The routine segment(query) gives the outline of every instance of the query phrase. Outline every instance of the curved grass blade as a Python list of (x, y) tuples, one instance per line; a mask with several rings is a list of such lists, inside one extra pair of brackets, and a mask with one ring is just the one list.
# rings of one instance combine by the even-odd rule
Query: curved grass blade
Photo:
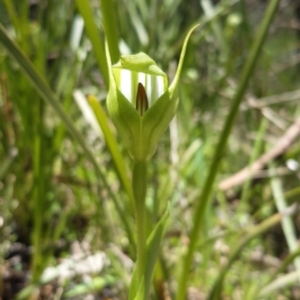
[(115, 1), (111, 0), (110, 1), (104, 0), (100, 0), (104, 29), (109, 48), (112, 63), (114, 64), (118, 62), (120, 55), (120, 53), (118, 43), (118, 35), (117, 24), (115, 16)]
[(117, 172), (121, 182), (131, 201), (132, 205), (134, 203), (132, 190), (130, 181), (129, 181), (124, 161), (114, 136), (111, 131), (108, 125), (108, 119), (101, 105), (98, 101), (93, 95), (88, 96), (88, 100), (90, 104), (103, 133), (108, 147), (110, 151), (111, 155), (116, 167)]
[(269, 281), (269, 283), (276, 279), (277, 275), (284, 272), (287, 268), (294, 260), (296, 258), (300, 256), (300, 246), (298, 246), (298, 248), (293, 251), (295, 252), (290, 253), (283, 261), (280, 266), (279, 266), (271, 277)]
[(94, 167), (97, 175), (102, 182), (109, 195), (113, 201), (122, 222), (128, 235), (130, 242), (134, 244), (133, 236), (125, 213), (124, 213), (119, 201), (111, 190), (109, 185), (92, 152), (86, 144), (83, 136), (76, 128), (72, 120), (64, 110), (57, 97), (51, 89), (43, 76), (38, 71), (33, 64), (14, 41), (10, 39), (5, 29), (1, 23), (0, 25), (0, 41), (10, 54), (19, 64), (35, 89), (45, 102), (49, 104), (54, 109), (73, 137), (79, 144), (83, 150), (85, 155)]
[(207, 299), (208, 300), (216, 300), (220, 299), (220, 295), (222, 290), (223, 284), (225, 277), (231, 266), (234, 262), (239, 256), (241, 252), (244, 248), (246, 246), (255, 238), (271, 228), (279, 223), (287, 215), (291, 215), (297, 211), (293, 207), (288, 207), (284, 212), (275, 214), (266, 220), (250, 229), (248, 233), (245, 233), (245, 235), (233, 250), (229, 258), (227, 263), (223, 266), (219, 273), (219, 275)]
[(209, 173), (205, 181), (201, 196), (196, 206), (194, 215), (193, 216), (193, 227), (189, 236), (190, 238), (190, 243), (188, 251), (184, 258), (178, 284), (178, 291), (176, 296), (176, 300), (181, 300), (185, 299), (189, 272), (193, 257), (194, 252), (197, 244), (200, 229), (201, 229), (206, 209), (209, 202), (211, 193), (220, 164), (226, 148), (228, 139), (232, 129), (241, 102), (246, 91), (247, 86), (259, 57), (263, 43), (266, 39), (267, 33), (270, 25), (277, 10), (280, 0), (272, 0), (269, 5), (262, 21), (256, 38), (253, 44), (243, 70), (239, 84), (231, 105), (230, 111), (227, 117), (222, 131), (219, 137), (219, 140), (214, 153)]
[(108, 72), (108, 68), (105, 55), (104, 46), (100, 38), (100, 36), (98, 28), (97, 28), (93, 18), (93, 14), (88, 0), (76, 0), (76, 4), (81, 15), (84, 21), (85, 27), (86, 32), (92, 44), (94, 53), (97, 60), (98, 66), (102, 73), (106, 87), (108, 87), (109, 79)]
[(256, 299), (266, 299), (266, 296), (271, 296), (275, 297), (274, 293), (279, 291), (278, 290), (287, 288), (299, 280), (300, 272), (300, 270), (297, 270), (284, 275), (280, 277), (273, 281), (262, 289)]

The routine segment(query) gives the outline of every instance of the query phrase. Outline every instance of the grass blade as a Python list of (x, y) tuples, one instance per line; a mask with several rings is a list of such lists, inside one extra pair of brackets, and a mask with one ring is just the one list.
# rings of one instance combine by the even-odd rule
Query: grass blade
[(267, 32), (279, 4), (280, 0), (272, 0), (270, 3), (257, 35), (242, 73), (240, 82), (235, 95), (221, 135), (213, 157), (209, 173), (204, 184), (204, 187), (193, 218), (193, 227), (190, 236), (190, 243), (189, 248), (184, 260), (178, 284), (179, 284), (176, 299), (181, 300), (185, 299), (185, 295), (187, 284), (189, 271), (194, 253), (197, 243), (199, 234), (203, 221), (206, 208), (209, 201), (211, 192), (219, 167), (221, 160), (226, 148), (227, 142), (237, 114), (239, 106), (242, 100), (260, 53), (263, 44), (266, 38)]
[(98, 101), (94, 96), (88, 96), (88, 100), (93, 110), (97, 120), (101, 128), (105, 138), (106, 142), (111, 154), (112, 158), (114, 161), (118, 175), (122, 184), (130, 199), (132, 204), (134, 203), (132, 190), (130, 182), (128, 178), (126, 169), (125, 164), (118, 146), (116, 141), (108, 125), (108, 120), (106, 115), (101, 105)]
[[(282, 187), (282, 183), (280, 179), (274, 175), (274, 164), (269, 164), (271, 165), (270, 174), (273, 175), (271, 178), (271, 186), (274, 199), (276, 207), (279, 213), (285, 210), (287, 206)], [(288, 216), (282, 219), (282, 227), (285, 238), (289, 249), (291, 253), (297, 249), (298, 248), (298, 244), (295, 227), (291, 218), (291, 217)], [(298, 256), (294, 261), (295, 269), (299, 271), (300, 269), (300, 259)]]
[(76, 0), (76, 4), (81, 15), (84, 20), (85, 25), (85, 29), (90, 40), (92, 44), (95, 56), (100, 70), (101, 70), (104, 80), (106, 86), (108, 87), (109, 81), (108, 72), (108, 68), (103, 44), (100, 38), (99, 30), (98, 29), (94, 21), (93, 16), (92, 10), (91, 8), (88, 0)]
[(84, 138), (81, 133), (77, 130), (68, 114), (64, 110), (58, 99), (49, 86), (46, 81), (41, 75), (32, 63), (13, 40), (10, 39), (2, 24), (0, 24), (0, 41), (10, 54), (19, 64), (35, 89), (44, 100), (54, 109), (73, 137), (79, 144), (82, 148), (86, 157), (91, 162), (94, 167), (98, 177), (99, 177), (114, 203), (128, 235), (130, 242), (134, 244), (133, 234), (132, 233), (126, 217), (115, 195), (111, 190), (107, 181), (97, 162), (95, 157), (86, 144)]
[(118, 33), (115, 15), (115, 1), (111, 0), (110, 1), (104, 0), (100, 0), (101, 4), (101, 8), (103, 21), (104, 29), (109, 48), (111, 59), (111, 60), (113, 64), (118, 62), (120, 55), (120, 53), (118, 43)]
[(232, 252), (228, 260), (228, 261), (220, 271), (219, 275), (212, 289), (210, 294), (207, 299), (210, 300), (216, 300), (220, 299), (220, 295), (222, 288), (224, 279), (231, 266), (238, 257), (245, 246), (255, 238), (274, 226), (278, 224), (283, 218), (291, 214), (296, 212), (293, 206), (288, 208), (284, 211), (282, 213), (278, 213), (272, 216), (266, 220), (250, 229), (248, 233), (245, 233), (245, 235), (237, 245)]
[(299, 280), (300, 274), (300, 270), (298, 270), (293, 272), (292, 272), (281, 277), (275, 280), (261, 290), (261, 291), (258, 298), (266, 299), (265, 297), (270, 294), (280, 289), (285, 288), (293, 283), (298, 280)]

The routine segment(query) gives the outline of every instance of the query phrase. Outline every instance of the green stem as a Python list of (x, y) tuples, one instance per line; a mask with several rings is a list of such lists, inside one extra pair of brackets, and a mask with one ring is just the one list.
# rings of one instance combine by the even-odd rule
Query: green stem
[(188, 251), (184, 258), (178, 284), (178, 290), (176, 298), (178, 300), (184, 300), (187, 286), (189, 272), (193, 257), (194, 252), (198, 241), (199, 233), (203, 220), (206, 207), (209, 201), (211, 192), (219, 167), (222, 158), (226, 148), (228, 138), (232, 128), (241, 102), (257, 61), (264, 41), (265, 41), (268, 29), (277, 9), (280, 0), (272, 0), (266, 12), (265, 16), (259, 29), (258, 28), (257, 36), (252, 47), (242, 73), (240, 82), (233, 100), (232, 105), (221, 134), (213, 158), (210, 170), (205, 182), (204, 187), (193, 218), (193, 227), (189, 237), (190, 237), (190, 243)]
[(146, 237), (147, 239), (146, 230), (146, 219), (145, 202), (147, 187), (147, 167), (146, 162), (139, 162), (135, 161), (133, 166), (132, 185), (134, 197), (135, 211), (136, 218), (137, 238), (137, 259), (136, 263), (137, 273), (137, 278), (142, 279), (144, 275), (146, 256)]
[[(254, 162), (258, 157), (262, 148), (262, 145), (264, 141), (264, 137), (267, 127), (268, 123), (268, 119), (264, 118), (263, 118), (259, 127), (258, 133), (254, 145), (253, 150), (250, 157), (249, 164), (248, 164), (250, 169), (251, 169), (251, 167)], [(238, 214), (241, 213), (247, 203), (250, 196), (251, 190), (251, 176), (249, 176), (243, 185), (242, 190), (241, 199), (236, 213)], [(252, 175), (252, 173), (249, 169), (249, 175)]]
[(36, 283), (40, 275), (42, 267), (42, 257), (41, 253), (42, 243), (43, 219), (44, 204), (44, 171), (42, 166), (43, 162), (43, 121), (43, 103), (41, 99), (38, 99), (37, 112), (35, 134), (33, 141), (33, 150), (34, 180), (35, 182), (33, 199), (34, 203), (33, 217), (34, 223), (32, 235), (32, 241), (34, 248), (33, 256), (32, 261), (32, 266), (33, 282)]

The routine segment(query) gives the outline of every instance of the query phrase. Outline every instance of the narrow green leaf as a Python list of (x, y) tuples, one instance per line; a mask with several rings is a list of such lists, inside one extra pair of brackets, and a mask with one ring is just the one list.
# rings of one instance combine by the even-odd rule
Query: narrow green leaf
[(93, 13), (88, 0), (76, 0), (76, 4), (81, 15), (84, 20), (86, 32), (92, 44), (94, 53), (96, 57), (98, 65), (102, 73), (106, 86), (108, 87), (109, 82), (108, 69), (108, 65), (107, 65), (105, 53), (103, 44), (101, 40), (99, 31), (94, 21)]
[(138, 38), (141, 45), (145, 47), (149, 44), (149, 36), (145, 27), (144, 23), (140, 17), (138, 10), (135, 4), (135, 1), (127, 1), (126, 3), (126, 7), (128, 11), (129, 15), (129, 20), (132, 24), (133, 27), (136, 32)]
[(165, 232), (168, 219), (170, 212), (170, 207), (169, 203), (168, 203), (164, 214), (160, 220), (156, 225), (149, 237), (147, 241), (147, 259), (145, 275), (146, 276), (145, 281), (145, 288), (146, 290), (145, 295), (147, 299), (147, 297), (150, 291), (154, 268), (160, 252), (162, 240)]
[(38, 292), (38, 288), (34, 285), (30, 284), (32, 285), (29, 285), (24, 288), (17, 294), (16, 299), (17, 300), (26, 300), (31, 299), (35, 296), (36, 296)]
[(296, 281), (299, 281), (300, 274), (300, 270), (295, 270), (297, 271), (293, 271), (281, 276), (273, 281), (262, 289), (256, 299), (269, 299), (271, 298), (266, 298), (267, 296), (272, 297), (273, 300), (275, 297), (275, 292), (279, 293), (278, 292), (279, 289), (286, 289), (290, 286), (292, 285), (296, 285)]
[[(219, 166), (226, 148), (228, 139), (232, 129), (239, 107), (247, 88), (250, 79), (261, 52), (261, 49), (266, 38), (269, 27), (277, 10), (280, 0), (271, 0), (267, 9), (258, 32), (256, 39), (253, 44), (242, 72), (239, 84), (231, 105), (230, 111), (227, 117), (221, 134), (220, 134), (218, 143), (215, 149), (211, 165), (202, 190), (201, 196), (197, 204), (193, 217), (193, 227), (190, 234), (190, 243), (188, 251), (184, 258), (180, 275), (176, 300), (181, 300), (185, 299), (190, 267), (199, 236), (199, 232), (203, 223), (206, 207), (209, 202), (212, 189), (218, 172)], [(176, 83), (175, 78), (172, 84), (172, 87), (174, 82)]]
[(282, 262), (278, 268), (275, 271), (272, 275), (269, 281), (269, 284), (274, 280), (276, 279), (277, 275), (281, 274), (279, 273), (284, 273), (285, 271), (288, 267), (294, 260), (295, 258), (299, 257), (300, 253), (300, 246), (298, 246), (298, 248), (287, 256)]
[[(271, 187), (274, 200), (278, 212), (284, 211), (287, 207), (287, 202), (284, 196), (283, 188), (281, 179), (275, 175), (275, 170), (276, 164), (271, 162), (269, 165), (270, 167), (269, 174), (272, 176), (270, 180), (271, 182)], [(289, 216), (282, 219), (282, 228), (289, 250), (291, 253), (298, 248), (298, 241), (297, 237), (296, 230), (293, 219)], [(295, 270), (300, 271), (300, 257), (296, 257), (294, 261)]]
[[(224, 35), (225, 31), (222, 27), (220, 20), (221, 18), (220, 19), (214, 18), (212, 21), (212, 28), (217, 39), (221, 52), (222, 57), (226, 57), (229, 51), (227, 42)], [(213, 4), (211, 0), (201, 0), (200, 3), (207, 19), (211, 19), (216, 13), (216, 9)]]
[(232, 265), (237, 259), (244, 248), (246, 246), (255, 238), (268, 230), (279, 223), (285, 215), (288, 215), (296, 212), (293, 210), (287, 209), (286, 211), (281, 214), (276, 214), (257, 225), (252, 228), (246, 233), (243, 236), (234, 248), (231, 253), (226, 264), (220, 269), (219, 274), (215, 282), (207, 299), (210, 300), (216, 300), (220, 299), (220, 295), (222, 290), (225, 277), (230, 269)]
[(188, 43), (190, 37), (193, 32), (200, 24), (196, 24), (198, 25), (193, 26), (188, 33), (185, 38), (182, 48), (180, 56), (179, 64), (178, 65), (174, 79), (169, 88), (170, 98), (172, 98), (173, 97), (179, 82), (180, 77), (183, 65), (186, 52), (186, 50)]
[(119, 48), (118, 43), (118, 35), (117, 24), (115, 14), (116, 9), (115, 6), (115, 1), (113, 0), (108, 1), (106, 0), (100, 0), (103, 22), (105, 33), (109, 47), (111, 59), (112, 59), (112, 63), (116, 63), (118, 60), (120, 56)]
[(83, 136), (76, 128), (73, 122), (69, 116), (64, 110), (57, 97), (51, 89), (43, 76), (38, 71), (33, 64), (14, 41), (10, 39), (2, 24), (0, 24), (0, 41), (14, 59), (17, 61), (27, 77), (30, 81), (35, 89), (42, 98), (54, 109), (73, 137), (79, 144), (82, 148), (87, 158), (91, 162), (95, 169), (97, 175), (100, 179), (108, 192), (111, 199), (112, 199), (126, 230), (131, 243), (134, 243), (133, 236), (125, 214), (124, 214), (119, 202), (114, 193), (112, 193), (111, 189), (101, 169), (100, 168), (94, 155), (86, 144)]
[(0, 181), (2, 180), (8, 171), (12, 163), (17, 155), (18, 154), (17, 149), (13, 148), (11, 150), (10, 148), (10, 153), (4, 158), (0, 165)]
[(95, 115), (104, 135), (108, 148), (110, 151), (111, 155), (116, 167), (117, 172), (124, 189), (131, 200), (133, 205), (133, 197), (131, 185), (128, 177), (124, 161), (114, 136), (110, 129), (108, 125), (108, 119), (101, 105), (97, 99), (93, 96), (88, 96), (88, 100), (93, 110)]
[(102, 290), (105, 286), (115, 284), (116, 280), (114, 277), (108, 275), (104, 277), (97, 277), (93, 278), (90, 282), (76, 285), (75, 287), (65, 293), (64, 292), (64, 297), (69, 298), (81, 296), (85, 294), (93, 292)]
[(7, 12), (16, 31), (20, 33), (22, 38), (22, 42), (26, 42), (24, 39), (26, 35), (24, 26), (22, 26), (19, 18), (16, 11), (12, 1), (8, 0), (3, 0), (4, 3), (6, 7)]
[[(166, 227), (170, 211), (169, 203), (164, 214), (160, 220), (155, 226), (152, 232), (147, 240), (146, 261), (145, 263), (146, 265), (144, 278), (135, 280), (135, 282), (139, 283), (139, 289), (135, 297), (129, 299), (139, 300), (143, 300), (147, 299), (150, 292), (154, 268), (159, 255), (162, 241)], [(135, 294), (133, 290), (131, 296)]]
[(49, 86), (46, 81), (38, 71), (33, 64), (22, 51), (16, 43), (10, 39), (1, 23), (0, 26), (0, 41), (6, 48), (13, 58), (15, 58), (32, 84), (36, 90), (45, 101), (52, 106), (52, 107), (57, 113), (62, 121), (68, 129), (74, 138), (80, 144), (84, 151), (86, 155), (93, 164), (99, 174), (104, 177), (98, 165), (94, 156), (91, 151), (87, 146), (85, 142), (84, 138), (74, 125), (70, 117), (66, 113), (60, 103), (58, 99)]
[(129, 300), (134, 300), (138, 290), (139, 286), (141, 282), (138, 277), (137, 265), (135, 265), (132, 275), (130, 287), (129, 296)]

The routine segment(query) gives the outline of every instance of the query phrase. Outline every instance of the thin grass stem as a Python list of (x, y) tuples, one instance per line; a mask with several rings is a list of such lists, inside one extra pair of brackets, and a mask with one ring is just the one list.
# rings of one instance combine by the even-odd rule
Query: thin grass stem
[(279, 223), (286, 214), (296, 213), (294, 209), (290, 210), (292, 211), (287, 210), (281, 214), (278, 213), (270, 217), (266, 220), (250, 229), (244, 236), (233, 250), (229, 258), (227, 263), (222, 268), (219, 273), (219, 275), (212, 288), (207, 300), (219, 300), (222, 289), (224, 279), (231, 266), (238, 257), (245, 246), (246, 246), (255, 238), (271, 228)]
[(3, 26), (0, 23), (0, 41), (10, 54), (19, 64), (37, 92), (53, 108), (73, 137), (81, 147), (86, 157), (92, 164), (95, 169), (97, 175), (103, 184), (114, 204), (121, 220), (127, 232), (130, 242), (134, 244), (133, 235), (130, 229), (127, 216), (124, 213), (122, 208), (116, 196), (112, 191), (103, 172), (100, 167), (93, 153), (87, 145), (83, 136), (76, 128), (70, 117), (64, 110), (57, 97), (53, 92), (42, 75), (38, 71), (33, 64), (14, 41), (10, 39)]
[(250, 194), (251, 178), (251, 166), (253, 163), (258, 157), (260, 153), (262, 144), (263, 142), (263, 138), (265, 134), (267, 127), (268, 123), (268, 119), (264, 118), (263, 118), (260, 124), (256, 140), (255, 141), (253, 149), (249, 162), (249, 176), (243, 185), (242, 190), (241, 198), (238, 209), (237, 213), (240, 213), (243, 209), (247, 203)]
[(109, 48), (111, 60), (113, 64), (117, 62), (119, 60), (120, 54), (118, 43), (119, 40), (118, 35), (118, 31), (115, 13), (116, 12), (115, 5), (115, 1), (113, 0), (108, 1), (106, 0), (100, 0), (103, 22), (104, 29)]
[(76, 4), (82, 17), (84, 20), (85, 25), (85, 29), (90, 40), (93, 46), (93, 50), (100, 70), (101, 70), (102, 74), (106, 87), (108, 87), (109, 82), (108, 69), (104, 48), (104, 46), (101, 40), (100, 36), (99, 31), (94, 21), (93, 17), (93, 13), (88, 0), (76, 0)]
[[(279, 212), (281, 212), (285, 210), (287, 206), (286, 199), (285, 199), (280, 178), (276, 176), (274, 176), (274, 168), (275, 164), (270, 164), (271, 168), (270, 170), (270, 174), (273, 175), (270, 180), (271, 180), (271, 187), (274, 199), (275, 204), (278, 211)], [(297, 249), (298, 247), (298, 242), (297, 240), (295, 227), (292, 220), (290, 216), (286, 216), (286, 217), (282, 219), (282, 227), (285, 238), (289, 249), (291, 253)], [(294, 261), (295, 269), (299, 271), (300, 269), (300, 259), (298, 256)]]
[(137, 277), (140, 281), (144, 276), (146, 256), (146, 240), (147, 236), (146, 231), (146, 219), (145, 202), (147, 187), (147, 169), (146, 162), (134, 162), (133, 168), (132, 183), (133, 195), (134, 193), (135, 207), (136, 224), (137, 234), (137, 258), (136, 263), (137, 273)]
[(228, 115), (217, 145), (212, 161), (208, 176), (207, 176), (201, 196), (197, 204), (193, 219), (193, 227), (189, 237), (190, 239), (190, 243), (188, 251), (184, 258), (178, 284), (178, 290), (176, 300), (184, 300), (185, 298), (189, 272), (193, 257), (194, 252), (198, 241), (199, 232), (202, 226), (206, 207), (210, 199), (211, 191), (222, 159), (226, 148), (227, 142), (237, 114), (239, 106), (243, 98), (249, 81), (253, 72), (261, 51), (262, 46), (266, 38), (269, 27), (277, 10), (280, 0), (272, 0), (270, 3), (258, 31), (257, 36), (252, 47), (241, 75), (241, 79), (235, 95)]

